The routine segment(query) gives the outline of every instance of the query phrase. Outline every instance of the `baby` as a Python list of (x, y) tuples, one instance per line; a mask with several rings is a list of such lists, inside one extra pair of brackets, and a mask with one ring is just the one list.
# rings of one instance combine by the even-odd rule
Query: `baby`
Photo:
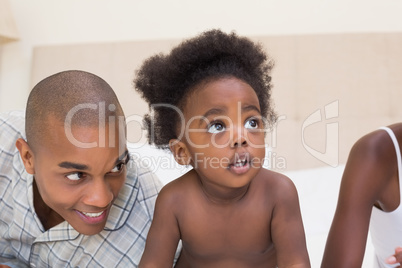
[(149, 141), (160, 148), (169, 148), (179, 164), (192, 166), (191, 171), (164, 186), (157, 199), (154, 217), (147, 239), (145, 250), (139, 267), (172, 267), (177, 246), (181, 239), (183, 248), (175, 267), (310, 267), (296, 188), (288, 177), (263, 168), (265, 153), (265, 129), (276, 120), (270, 101), (271, 81), (270, 72), (273, 65), (261, 46), (244, 37), (240, 37), (234, 33), (226, 34), (219, 30), (210, 30), (177, 46), (167, 55), (158, 54), (146, 60), (138, 72), (134, 83), (135, 87), (149, 104), (153, 112), (144, 118), (149, 131)]

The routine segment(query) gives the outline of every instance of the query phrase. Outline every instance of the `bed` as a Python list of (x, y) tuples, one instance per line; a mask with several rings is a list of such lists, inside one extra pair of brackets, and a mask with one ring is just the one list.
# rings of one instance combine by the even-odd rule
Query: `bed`
[[(354, 34), (332, 34), (288, 36), (250, 36), (263, 45), (275, 61), (275, 67), (273, 73), (273, 97), (276, 110), (279, 116), (278, 121), (266, 139), (267, 148), (266, 167), (288, 175), (294, 182), (298, 190), (312, 267), (319, 267), (327, 235), (335, 208), (341, 176), (351, 147), (359, 137), (381, 126), (401, 121), (402, 77), (399, 73), (402, 69), (402, 33), (358, 33)], [(165, 184), (188, 170), (177, 164), (169, 153), (155, 149), (146, 143), (146, 135), (141, 125), (141, 119), (148, 109), (146, 104), (133, 89), (132, 82), (136, 70), (144, 59), (156, 53), (167, 51), (182, 40), (153, 40), (44, 46), (34, 48), (31, 81), (32, 86), (45, 77), (56, 72), (69, 69), (79, 69), (92, 72), (104, 78), (115, 89), (127, 116), (128, 124), (128, 140), (131, 153), (146, 161)], [(369, 240), (367, 244), (367, 250), (364, 267), (368, 267), (371, 262), (372, 248)]]

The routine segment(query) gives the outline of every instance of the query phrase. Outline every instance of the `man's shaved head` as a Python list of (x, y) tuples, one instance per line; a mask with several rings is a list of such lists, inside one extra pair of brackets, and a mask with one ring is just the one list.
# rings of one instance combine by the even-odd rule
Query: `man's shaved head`
[[(47, 120), (51, 117), (63, 124), (68, 121), (72, 126), (76, 126), (92, 127), (99, 126), (100, 122), (99, 116), (101, 107), (104, 107), (104, 118), (107, 123), (110, 116), (125, 116), (116, 95), (108, 83), (101, 78), (85, 71), (64, 71), (48, 77), (38, 83), (32, 90), (27, 101), (26, 114), (26, 134), (27, 140), (31, 147), (35, 147), (42, 137), (46, 137), (47, 130), (51, 127), (46, 124)], [(70, 119), (66, 117), (72, 115)]]

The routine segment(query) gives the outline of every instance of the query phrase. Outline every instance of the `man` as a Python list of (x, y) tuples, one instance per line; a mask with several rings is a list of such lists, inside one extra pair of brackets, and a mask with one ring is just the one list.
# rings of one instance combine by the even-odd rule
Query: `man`
[(0, 115), (0, 262), (11, 266), (54, 267), (136, 267), (141, 257), (153, 213), (156, 196), (162, 185), (158, 179), (149, 171), (137, 168), (126, 147), (126, 136), (124, 114), (117, 98), (111, 87), (101, 77), (82, 71), (65, 71), (51, 76), (41, 81), (34, 87), (29, 96), (26, 109), (25, 120), (23, 114), (14, 112)]

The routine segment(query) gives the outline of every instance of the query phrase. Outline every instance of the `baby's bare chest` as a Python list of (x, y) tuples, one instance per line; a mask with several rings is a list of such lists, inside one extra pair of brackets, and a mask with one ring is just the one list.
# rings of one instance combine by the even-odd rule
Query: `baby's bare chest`
[(195, 256), (202, 258), (210, 258), (226, 256), (232, 258), (253, 259), (270, 255), (273, 250), (273, 246), (270, 233), (271, 213), (270, 209), (263, 206), (256, 205), (252, 207), (219, 208), (204, 206), (198, 206), (194, 207), (193, 213), (188, 213), (179, 219), (180, 232), (184, 247)]

